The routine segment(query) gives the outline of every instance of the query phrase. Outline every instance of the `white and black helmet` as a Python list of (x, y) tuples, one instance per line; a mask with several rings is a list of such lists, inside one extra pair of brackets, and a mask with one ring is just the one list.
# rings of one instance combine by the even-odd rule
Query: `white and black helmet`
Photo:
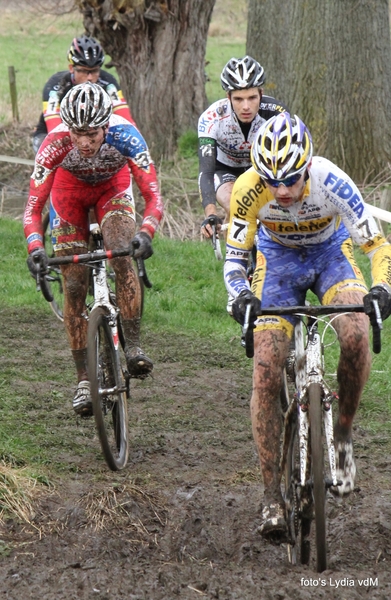
[(246, 89), (254, 87), (261, 87), (265, 81), (265, 75), (263, 67), (254, 59), (248, 55), (241, 59), (231, 58), (223, 69), (221, 75), (221, 84), (224, 90), (228, 92), (230, 91)]
[(60, 106), (60, 116), (62, 120), (70, 129), (85, 130), (101, 127), (108, 123), (112, 112), (112, 103), (110, 98), (103, 88), (96, 84), (87, 82), (82, 84), (72, 87), (63, 99)]

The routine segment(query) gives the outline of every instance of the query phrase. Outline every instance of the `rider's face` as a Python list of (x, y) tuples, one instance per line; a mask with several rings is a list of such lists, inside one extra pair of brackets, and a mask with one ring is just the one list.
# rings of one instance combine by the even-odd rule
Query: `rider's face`
[(93, 83), (97, 83), (100, 73), (100, 66), (89, 69), (86, 67), (81, 67), (77, 66), (69, 65), (69, 72), (73, 73), (75, 86), (81, 84), (88, 82)]
[(229, 95), (232, 105), (234, 111), (241, 122), (248, 123), (252, 122), (258, 112), (261, 98), (261, 92), (260, 88), (254, 88), (256, 87), (242, 90), (236, 90), (229, 93)]
[(81, 131), (70, 129), (70, 137), (73, 144), (78, 150), (82, 156), (90, 158), (95, 156), (98, 152), (101, 146), (104, 141), (107, 128), (105, 127), (98, 127), (100, 128), (95, 128), (84, 131)]
[(266, 186), (268, 190), (269, 190), (280, 207), (287, 208), (291, 206), (297, 202), (302, 198), (305, 186), (305, 174), (303, 173), (299, 180), (291, 186), (288, 187), (281, 183), (278, 187), (274, 187), (266, 182), (268, 180), (264, 180)]

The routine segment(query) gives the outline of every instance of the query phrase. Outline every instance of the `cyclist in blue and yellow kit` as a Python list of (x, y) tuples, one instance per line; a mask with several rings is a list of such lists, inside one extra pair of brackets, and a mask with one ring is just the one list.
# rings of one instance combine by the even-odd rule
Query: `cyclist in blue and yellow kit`
[[(252, 168), (237, 179), (232, 194), (224, 276), (227, 289), (235, 298), (232, 307), (234, 319), (243, 324), (246, 303), (250, 302), (254, 327), (254, 366), (251, 405), (252, 431), (258, 451), (265, 490), (260, 532), (264, 537), (280, 541), (286, 540), (287, 531), (279, 474), (281, 422), (279, 402), (283, 368), (288, 354), (294, 319), (289, 317), (255, 317), (260, 301), (263, 307), (298, 305), (303, 304), (307, 290), (312, 290), (323, 304), (361, 304), (369, 308), (372, 295), (377, 295), (382, 318), (387, 318), (391, 312), (391, 245), (384, 239), (353, 181), (340, 169), (327, 159), (312, 155), (313, 149), (309, 130), (297, 116), (281, 113), (261, 125), (252, 147)], [(361, 312), (341, 316), (335, 323), (341, 348), (338, 370), (339, 396), (339, 416), (335, 431), (337, 477), (343, 483), (331, 491), (337, 495), (343, 496), (353, 491), (356, 471), (353, 455), (352, 425), (363, 388), (369, 376), (371, 359), (368, 343), (368, 317)], [(354, 259), (352, 243), (358, 244), (371, 261), (372, 285), (369, 293), (362, 275)], [(246, 276), (247, 259), (253, 244), (258, 221), (259, 222), (256, 265), (251, 290)]]

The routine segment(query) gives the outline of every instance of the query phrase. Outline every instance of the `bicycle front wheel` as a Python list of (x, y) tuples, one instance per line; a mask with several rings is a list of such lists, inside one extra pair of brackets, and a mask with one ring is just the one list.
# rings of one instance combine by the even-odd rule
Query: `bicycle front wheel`
[(321, 391), (320, 385), (316, 383), (312, 383), (308, 388), (311, 443), (313, 490), (315, 517), (315, 531), (317, 562), (317, 571), (321, 572), (327, 569), (326, 519), (325, 510), (325, 492), (324, 469), (324, 456), (322, 436), (322, 414)]
[(114, 340), (109, 316), (103, 307), (98, 307), (91, 312), (88, 328), (88, 345), (87, 349), (89, 378), (91, 389), (91, 396), (96, 427), (105, 459), (110, 469), (116, 471), (125, 467), (128, 457), (128, 423), (127, 400), (127, 388), (121, 364), (118, 336), (116, 342)]

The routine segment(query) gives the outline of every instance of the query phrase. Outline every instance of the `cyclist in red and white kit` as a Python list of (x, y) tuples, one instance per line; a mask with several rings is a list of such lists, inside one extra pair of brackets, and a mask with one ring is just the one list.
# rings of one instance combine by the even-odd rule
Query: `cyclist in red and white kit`
[(34, 150), (36, 153), (46, 135), (61, 123), (60, 110), (60, 103), (71, 87), (87, 82), (99, 84), (109, 95), (112, 101), (114, 114), (121, 116), (130, 122), (134, 124), (132, 115), (118, 83), (114, 76), (101, 68), (104, 62), (105, 56), (102, 48), (99, 42), (93, 38), (85, 35), (73, 39), (67, 55), (68, 61), (68, 71), (60, 71), (51, 76), (44, 86), (42, 97), (43, 101), (43, 111), (40, 116), (39, 121), (33, 133), (32, 142)]
[[(61, 124), (48, 134), (37, 152), (24, 219), (24, 231), (27, 239), (29, 256), (27, 263), (34, 278), (38, 270), (46, 270), (47, 258), (44, 248), (42, 221), (42, 210), (50, 194), (50, 214), (53, 248), (57, 256), (86, 252), (89, 236), (88, 214), (92, 207), (102, 231), (105, 247), (109, 249), (127, 249), (132, 239), (138, 241), (140, 247), (133, 253), (146, 259), (152, 255), (152, 239), (162, 217), (163, 207), (154, 165), (145, 141), (136, 127), (120, 116), (114, 115), (111, 99), (100, 85), (87, 83), (72, 87), (61, 103)], [(64, 280), (64, 322), (77, 372), (78, 384), (73, 402), (74, 411), (83, 416), (89, 416), (92, 410), (86, 360), (87, 336), (87, 322), (83, 316), (88, 283), (87, 270), (81, 265), (73, 264), (61, 267)], [(122, 317), (126, 344), (125, 350), (128, 370), (132, 377), (144, 378), (153, 370), (152, 360), (140, 349), (141, 290), (130, 256), (113, 259), (112, 264), (116, 277), (116, 295)], [(132, 189), (132, 176), (145, 199), (145, 209), (140, 229), (136, 235), (136, 215)]]
[(250, 151), (253, 140), (261, 125), (273, 116), (288, 109), (274, 98), (263, 94), (262, 86), (265, 82), (264, 68), (249, 55), (241, 59), (231, 58), (221, 72), (221, 83), (228, 96), (214, 103), (200, 116), (198, 124), (199, 152), (199, 191), (206, 218), (200, 227), (204, 237), (210, 237), (212, 233), (211, 224), (216, 225), (219, 230), (223, 221), (216, 213), (216, 202), (224, 209), (227, 222), (229, 218), (230, 197), (235, 180), (251, 166)]

